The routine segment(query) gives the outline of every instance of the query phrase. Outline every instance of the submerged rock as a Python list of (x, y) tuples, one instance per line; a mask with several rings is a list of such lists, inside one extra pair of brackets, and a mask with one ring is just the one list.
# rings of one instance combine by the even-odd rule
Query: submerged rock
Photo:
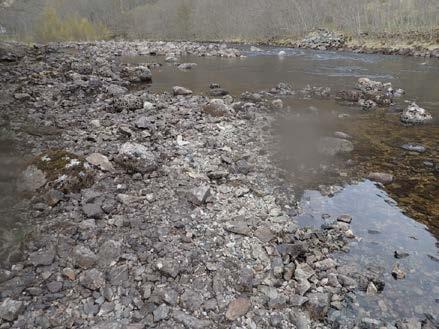
[(332, 137), (325, 137), (320, 139), (317, 146), (318, 150), (319, 153), (328, 156), (334, 156), (338, 154), (349, 153), (353, 151), (354, 147), (352, 143), (353, 142), (343, 139)]
[(368, 175), (368, 177), (370, 180), (384, 184), (390, 184), (393, 180), (393, 175), (386, 173), (373, 172)]
[(195, 63), (183, 63), (179, 65), (178, 64), (178, 69), (183, 70), (189, 70), (197, 66), (197, 64)]
[(408, 107), (401, 115), (401, 120), (403, 123), (412, 124), (422, 124), (431, 120), (432, 120), (432, 116), (429, 112), (424, 109), (420, 107), (415, 103), (413, 101)]
[(419, 153), (423, 153), (426, 151), (426, 147), (422, 145), (418, 144), (410, 143), (408, 144), (404, 144), (400, 147), (403, 148), (405, 150)]

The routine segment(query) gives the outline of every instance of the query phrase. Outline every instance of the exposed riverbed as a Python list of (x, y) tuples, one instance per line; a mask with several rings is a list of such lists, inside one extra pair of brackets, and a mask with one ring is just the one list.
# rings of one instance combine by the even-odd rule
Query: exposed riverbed
[[(436, 60), (274, 48), (251, 51), (244, 47), (239, 51), (216, 45), (150, 43), (104, 43), (96, 45), (56, 45), (26, 50), (28, 55), (19, 62), (4, 63), (2, 108), (17, 144), (1, 143), (2, 194), (2, 247), (17, 246), (1, 257), (5, 267), (0, 273), (0, 323), (4, 327), (55, 327), (60, 325), (97, 328), (151, 327), (196, 328), (230, 327), (289, 328), (293, 324), (300, 328), (391, 327), (400, 320), (415, 317), (414, 325), (432, 329), (438, 316), (438, 175), (439, 99), (437, 82), (439, 66)], [(364, 111), (358, 106), (340, 102), (332, 96), (339, 90), (352, 88), (360, 76), (391, 83), (407, 93), (388, 108)], [(407, 100), (414, 101), (432, 113), (434, 121), (422, 126), (403, 126), (398, 118)], [(27, 164), (28, 188), (34, 188), (32, 197), (20, 205), (30, 208), (22, 218), (14, 208), (19, 200), (14, 183), (23, 163)], [(349, 152), (325, 157), (314, 150), (321, 139), (342, 135)], [(364, 179), (372, 172), (392, 173), (394, 180), (384, 186)], [(212, 82), (230, 93), (222, 102), (212, 102)], [(198, 64), (189, 70), (179, 70), (173, 61)], [(152, 85), (147, 68), (130, 69), (127, 65), (148, 64), (152, 72)], [(401, 147), (407, 143), (423, 146), (415, 150)], [(24, 232), (31, 232), (30, 241), (24, 241)], [(274, 94), (267, 92), (282, 82)]]

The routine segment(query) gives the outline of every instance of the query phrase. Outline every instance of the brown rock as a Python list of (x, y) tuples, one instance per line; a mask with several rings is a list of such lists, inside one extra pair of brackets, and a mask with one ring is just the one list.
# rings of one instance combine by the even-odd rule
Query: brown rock
[(239, 297), (231, 302), (228, 306), (228, 308), (226, 314), (226, 318), (229, 320), (233, 321), (246, 314), (249, 310), (251, 306), (251, 303), (249, 299), (244, 297)]

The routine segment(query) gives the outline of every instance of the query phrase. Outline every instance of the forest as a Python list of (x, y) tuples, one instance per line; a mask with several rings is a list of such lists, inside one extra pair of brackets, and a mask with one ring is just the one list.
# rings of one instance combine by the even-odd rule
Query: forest
[(299, 37), (316, 28), (325, 28), (354, 36), (370, 33), (401, 33), (412, 32), (433, 33), (439, 24), (439, 1), (435, 0), (278, 0), (274, 1), (256, 0), (179, 0), (79, 0), (75, 1), (61, 0), (3, 0), (0, 5), (0, 33), (5, 37), (9, 36), (26, 40), (47, 41), (53, 40), (109, 38), (117, 37), (135, 39), (259, 41), (263, 41), (274, 38)]

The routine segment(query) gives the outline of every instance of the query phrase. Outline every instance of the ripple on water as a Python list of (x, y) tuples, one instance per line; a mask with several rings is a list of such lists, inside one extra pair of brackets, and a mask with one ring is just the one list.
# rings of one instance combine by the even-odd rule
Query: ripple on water
[[(367, 180), (357, 184), (348, 186), (331, 198), (322, 195), (317, 191), (306, 191), (301, 202), (303, 213), (297, 219), (302, 226), (317, 227), (328, 221), (332, 221), (342, 214), (349, 214), (353, 217), (352, 230), (359, 240), (351, 243), (349, 253), (335, 255), (341, 263), (354, 264), (360, 272), (373, 265), (384, 268), (385, 287), (382, 293), (376, 296), (370, 296), (360, 293), (358, 300), (361, 307), (373, 314), (375, 318), (381, 318), (391, 320), (413, 316), (420, 316), (425, 313), (431, 314), (435, 316), (439, 316), (439, 307), (436, 299), (439, 294), (439, 257), (438, 242), (434, 236), (427, 231), (425, 226), (403, 214), (395, 202), (373, 182)], [(393, 266), (397, 261), (408, 275), (402, 280), (394, 280), (390, 273)], [(408, 252), (410, 256), (403, 259), (394, 259), (395, 250)]]

